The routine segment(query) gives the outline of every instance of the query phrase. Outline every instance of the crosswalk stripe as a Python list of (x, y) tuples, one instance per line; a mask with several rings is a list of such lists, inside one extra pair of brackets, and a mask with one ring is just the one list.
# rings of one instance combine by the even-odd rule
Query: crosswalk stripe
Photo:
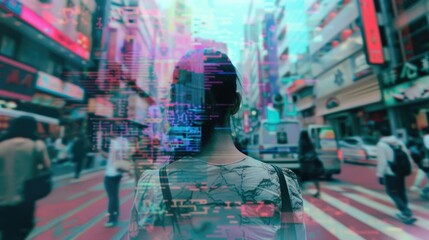
[[(357, 191), (371, 196), (384, 201), (391, 202), (393, 201), (387, 195), (376, 192), (372, 190), (367, 189), (359, 186), (349, 186), (349, 188), (351, 188)], [(423, 212), (424, 213), (429, 214), (429, 208), (427, 208), (413, 204), (410, 203), (409, 205), (410, 209), (417, 211)]]
[(32, 239), (44, 232), (47, 231), (63, 221), (73, 215), (79, 212), (85, 208), (98, 201), (106, 197), (106, 196), (105, 192), (99, 196), (72, 210), (67, 213), (49, 221), (50, 222), (42, 226), (35, 228), (35, 229), (28, 238)]
[[(79, 233), (71, 238), (71, 240), (73, 240), (77, 239), (81, 236), (87, 231), (95, 225), (100, 221), (105, 218), (106, 214), (103, 212), (94, 218), (81, 229), (79, 229)], [(134, 197), (134, 193), (130, 193), (129, 195), (122, 199), (121, 200), (121, 206), (124, 204), (129, 200)]]
[(344, 225), (333, 218), (309, 202), (304, 199), (304, 209), (307, 214), (315, 221), (323, 227), (333, 235), (339, 239), (358, 240), (365, 240), (363, 238), (348, 228)]
[(377, 230), (382, 233), (395, 239), (401, 239), (405, 240), (412, 239), (418, 239), (413, 236), (407, 233), (400, 228), (394, 226), (386, 223), (352, 206), (348, 205), (324, 192), (321, 196), (321, 199), (332, 206), (341, 210), (351, 216), (357, 219), (363, 223)]
[[(376, 210), (384, 213), (388, 215), (390, 215), (398, 211), (395, 208), (387, 206), (363, 197), (356, 194), (350, 193), (346, 193), (345, 196), (368, 207), (372, 208)], [(429, 221), (421, 218), (419, 218), (419, 219), (415, 224), (415, 225), (425, 229), (429, 230)]]

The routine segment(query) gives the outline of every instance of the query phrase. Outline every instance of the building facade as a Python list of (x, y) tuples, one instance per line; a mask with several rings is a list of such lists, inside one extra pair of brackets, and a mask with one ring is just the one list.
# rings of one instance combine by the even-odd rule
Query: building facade
[[(368, 63), (368, 57), (371, 57), (365, 35), (367, 27), (360, 5), (357, 1), (342, 0), (334, 1), (309, 1), (306, 10), (309, 16), (307, 22), (309, 33), (308, 49), (307, 53), (297, 60), (295, 70), (299, 74), (287, 90), (291, 93), (305, 125), (310, 124), (329, 124), (333, 126), (339, 137), (355, 135), (373, 135), (378, 126), (388, 123), (387, 112), (383, 103), (378, 78), (377, 69)], [(366, 9), (364, 13), (377, 15), (381, 9), (374, 8), (370, 10)], [(384, 48), (378, 51), (384, 54)], [(381, 46), (380, 36), (377, 40)]]
[(427, 90), (429, 87), (428, 79), (429, 71), (429, 47), (427, 44), (429, 36), (429, 2), (424, 0), (420, 1), (402, 1), (392, 0), (387, 2), (383, 5), (387, 16), (394, 20), (389, 21), (387, 26), (388, 32), (388, 37), (393, 40), (389, 44), (390, 55), (392, 56), (391, 61), (382, 68), (379, 73), (380, 84), (382, 87), (382, 93), (387, 110), (391, 127), (399, 133), (404, 133), (404, 139), (408, 134), (416, 137), (421, 129), (428, 127), (428, 116), (429, 106)]
[(3, 1), (0, 5), (0, 29), (0, 59), (2, 67), (0, 76), (1, 88), (1, 101), (7, 103), (0, 108), (1, 123), (0, 130), (6, 128), (8, 119), (22, 115), (33, 115), (39, 122), (39, 132), (42, 136), (53, 135), (59, 136), (80, 128), (84, 125), (86, 103), (84, 86), (86, 81), (84, 71), (91, 66), (93, 15), (96, 6), (94, 1), (74, 1), (70, 0), (48, 1), (25, 1)]

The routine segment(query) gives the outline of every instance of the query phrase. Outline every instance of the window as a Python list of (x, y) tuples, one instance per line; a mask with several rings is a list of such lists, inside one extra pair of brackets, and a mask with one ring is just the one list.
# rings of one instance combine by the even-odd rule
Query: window
[(286, 144), (288, 143), (287, 136), (286, 132), (278, 132), (277, 135), (277, 143), (280, 144)]
[(398, 15), (407, 10), (411, 8), (416, 5), (416, 4), (420, 2), (419, 0), (394, 0), (394, 4), (396, 8), (397, 12), (397, 16)]
[(359, 142), (355, 139), (345, 139), (344, 141), (348, 144), (353, 145), (357, 145), (358, 143)]
[(0, 49), (0, 53), (5, 55), (9, 57), (13, 57), (15, 55), (16, 47), (16, 40), (10, 36), (6, 35), (3, 35), (0, 40), (1, 40)]
[(423, 16), (402, 29), (401, 31), (403, 50), (405, 60), (409, 60), (414, 57), (422, 53), (429, 51), (429, 30), (427, 17)]
[(364, 144), (369, 145), (377, 145), (378, 141), (376, 138), (375, 138), (366, 137), (362, 139)]
[(259, 143), (259, 135), (254, 135), (253, 139), (253, 143), (254, 145), (258, 145)]

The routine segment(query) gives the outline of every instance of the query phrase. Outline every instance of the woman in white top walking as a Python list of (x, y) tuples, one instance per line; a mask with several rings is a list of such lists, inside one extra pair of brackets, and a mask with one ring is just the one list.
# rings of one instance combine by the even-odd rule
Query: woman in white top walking
[(122, 176), (123, 171), (121, 171), (116, 163), (117, 161), (130, 160), (130, 145), (128, 140), (124, 137), (122, 135), (123, 132), (121, 126), (116, 126), (112, 133), (113, 135), (109, 145), (108, 157), (105, 174), (104, 184), (108, 198), (108, 220), (104, 226), (108, 228), (113, 227), (117, 224), (119, 213), (119, 205), (120, 207), (119, 194), (120, 184)]

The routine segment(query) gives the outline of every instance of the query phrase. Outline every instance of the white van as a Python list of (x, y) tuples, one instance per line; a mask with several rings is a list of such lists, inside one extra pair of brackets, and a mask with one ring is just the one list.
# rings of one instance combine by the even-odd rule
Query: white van
[(298, 156), (298, 142), (301, 129), (300, 124), (297, 120), (289, 119), (283, 119), (276, 123), (271, 123), (266, 120), (262, 120), (259, 130), (252, 135), (247, 150), (247, 154), (252, 157), (260, 160), (269, 164), (274, 164), (280, 167), (294, 170), (298, 170), (300, 167)]

